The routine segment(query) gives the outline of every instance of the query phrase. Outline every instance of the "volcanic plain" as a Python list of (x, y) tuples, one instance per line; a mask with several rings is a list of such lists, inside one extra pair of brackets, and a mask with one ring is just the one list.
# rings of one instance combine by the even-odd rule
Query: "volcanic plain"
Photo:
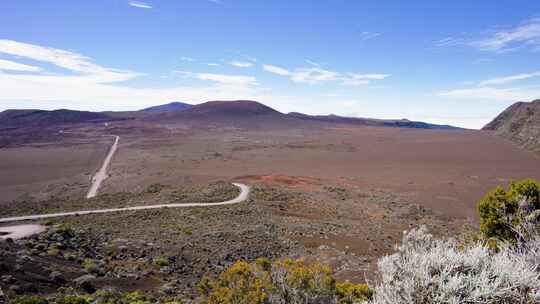
[[(48, 231), (29, 239), (1, 244), (2, 274), (10, 277), (0, 282), (0, 287), (13, 293), (54, 293), (62, 286), (80, 287), (80, 277), (88, 275), (88, 284), (96, 288), (110, 287), (125, 291), (141, 289), (157, 295), (174, 294), (196, 297), (194, 286), (204, 274), (215, 275), (238, 259), (251, 261), (262, 256), (271, 258), (300, 257), (330, 264), (340, 280), (362, 281), (376, 279), (376, 259), (393, 251), (404, 230), (424, 224), (437, 235), (455, 235), (477, 225), (476, 203), (487, 190), (515, 179), (540, 178), (540, 154), (526, 151), (489, 131), (435, 128), (394, 127), (299, 119), (252, 104), (224, 107), (208, 106), (203, 109), (151, 115), (140, 118), (70, 124), (49, 128), (55, 140), (43, 141), (47, 136), (6, 145), (0, 150), (0, 217), (41, 213), (181, 202), (217, 202), (235, 197), (238, 191), (230, 182), (240, 182), (253, 186), (249, 201), (230, 206), (154, 210), (60, 218), (37, 222), (48, 225)], [(103, 135), (119, 135), (120, 141), (98, 196), (89, 200), (84, 199), (92, 175), (100, 166), (112, 142), (112, 137)]]

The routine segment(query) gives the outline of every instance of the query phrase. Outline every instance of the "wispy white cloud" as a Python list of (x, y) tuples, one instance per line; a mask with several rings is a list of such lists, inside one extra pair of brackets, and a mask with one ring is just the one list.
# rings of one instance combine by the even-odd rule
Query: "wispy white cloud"
[(309, 64), (316, 67), (320, 67), (324, 65), (326, 63), (322, 63), (310, 60), (311, 59), (309, 59), (304, 60)]
[(36, 72), (41, 71), (41, 68), (34, 66), (32, 66), (15, 62), (11, 61), (5, 60), (0, 59), (0, 71), (2, 70), (11, 71), (32, 72)]
[(289, 77), (293, 82), (302, 83), (314, 84), (335, 81), (337, 81), (344, 85), (354, 86), (365, 85), (369, 84), (373, 80), (381, 80), (391, 76), (388, 74), (376, 74), (340, 73), (320, 68), (321, 67), (298, 68), (292, 71), (281, 67), (266, 64), (262, 66), (264, 70), (281, 76)]
[(223, 84), (246, 85), (257, 85), (256, 78), (251, 76), (235, 75), (214, 74), (206, 73), (199, 73), (196, 78), (203, 80), (208, 80), (216, 82)]
[(314, 67), (312, 68), (302, 68), (296, 69), (294, 73), (293, 72), (290, 78), (293, 82), (304, 83), (314, 84), (323, 82), (339, 80), (338, 79), (339, 74), (335, 72), (319, 68)]
[(210, 2), (217, 4), (222, 4), (224, 3), (220, 0), (207, 0)]
[(495, 31), (486, 37), (472, 42), (471, 45), (485, 51), (504, 52), (513, 50), (529, 46), (536, 48), (540, 47), (540, 18), (532, 18), (515, 27), (502, 30)]
[(466, 41), (462, 38), (450, 37), (446, 37), (435, 42), (435, 45), (439, 47), (456, 46), (463, 45), (465, 42)]
[(467, 82), (466, 85), (475, 85), (471, 87), (449, 90), (438, 93), (439, 96), (483, 100), (512, 101), (537, 99), (540, 94), (540, 89), (537, 87), (503, 87), (507, 84), (540, 76), (540, 71), (535, 71), (537, 72), (525, 73), (515, 75), (493, 78), (481, 81), (475, 84)]
[(224, 85), (238, 85), (243, 86), (258, 85), (256, 78), (252, 76), (238, 75), (219, 74), (209, 73), (196, 73), (192, 72), (175, 70), (174, 73), (201, 80), (212, 81)]
[(195, 62), (198, 60), (196, 59), (191, 57), (184, 56), (180, 57), (181, 62), (182, 61), (191, 62)]
[(492, 30), (486, 31), (481, 34), (475, 34), (465, 33), (460, 35), (443, 38), (435, 42), (435, 45), (439, 47), (450, 47), (461, 46), (472, 47), (482, 51), (487, 51), (497, 53), (504, 53), (526, 48), (531, 48), (535, 50), (540, 50), (540, 18), (532, 18), (522, 22), (516, 26), (503, 29)]
[(369, 84), (373, 80), (382, 80), (391, 76), (388, 74), (361, 74), (349, 73), (347, 76), (342, 78), (343, 84), (345, 85), (356, 86), (360, 86)]
[(486, 100), (507, 101), (523, 101), (532, 100), (540, 96), (540, 90), (536, 89), (512, 88), (479, 87), (474, 87), (472, 88), (458, 89), (440, 92), (438, 95), (440, 96), (464, 99)]
[[(189, 77), (203, 81), (203, 85), (197, 86), (182, 85), (162, 88), (134, 87), (124, 82), (144, 74), (115, 69), (101, 66), (93, 62), (90, 58), (74, 52), (8, 40), (0, 40), (0, 54), (23, 58), (38, 62), (35, 69), (14, 61), (9, 63), (10, 70), (1, 70), (0, 75), (0, 109), (28, 107), (51, 109), (69, 106), (74, 109), (99, 110), (110, 110), (133, 109), (148, 105), (162, 103), (167, 100), (180, 99), (201, 102), (214, 99), (222, 100), (243, 98), (278, 104), (282, 102), (261, 89), (254, 77), (239, 75), (226, 75), (206, 73), (194, 73), (186, 72)], [(62, 68), (53, 72), (46, 69), (49, 63)], [(1, 64), (5, 67), (9, 65), (5, 59)], [(25, 73), (20, 73), (23, 68)]]
[(361, 31), (361, 39), (364, 40), (370, 40), (380, 36), (382, 34), (380, 33), (367, 31), (363, 31), (362, 33)]
[(212, 66), (219, 66), (221, 65), (217, 63), (207, 62), (206, 63), (202, 63), (203, 65)]
[(77, 53), (58, 49), (50, 48), (9, 40), (0, 40), (0, 53), (27, 58), (38, 61), (49, 63), (71, 71), (79, 73), (81, 77), (85, 77), (95, 81), (104, 83), (109, 82), (116, 82), (129, 80), (140, 75), (140, 74), (129, 71), (107, 68), (92, 63), (89, 58)]
[(526, 73), (515, 75), (502, 77), (494, 78), (482, 81), (478, 84), (481, 86), (498, 85), (500, 85), (505, 84), (516, 81), (529, 79), (531, 78), (540, 76), (540, 71), (530, 73)]
[(286, 76), (290, 78), (293, 82), (314, 84), (329, 81), (337, 80), (338, 73), (326, 70), (316, 67), (304, 68), (300, 68), (290, 71), (284, 68), (272, 65), (267, 65), (263, 65), (263, 70), (282, 76)]
[(151, 9), (152, 7), (153, 6), (145, 2), (137, 1), (129, 1), (128, 4), (133, 7), (145, 9)]
[(268, 65), (267, 64), (263, 65), (263, 69), (268, 72), (276, 74), (282, 76), (290, 76), (291, 74), (291, 72), (284, 68), (272, 65)]
[(245, 68), (252, 67), (254, 64), (252, 62), (238, 61), (232, 61), (228, 62), (228, 64), (233, 66), (241, 68)]

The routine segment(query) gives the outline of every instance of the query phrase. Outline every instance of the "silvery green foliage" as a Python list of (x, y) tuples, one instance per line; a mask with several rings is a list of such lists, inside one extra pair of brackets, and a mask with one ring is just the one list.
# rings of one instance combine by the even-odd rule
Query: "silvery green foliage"
[(527, 240), (527, 246), (509, 246), (503, 245), (499, 252), (492, 252), (482, 243), (462, 248), (455, 240), (436, 240), (424, 226), (404, 234), (402, 242), (395, 254), (381, 258), (378, 264), (382, 278), (380, 283), (375, 289), (375, 295), (372, 304), (407, 304), (416, 303), (420, 304), (441, 303), (455, 304), (460, 303), (540, 303), (540, 280), (538, 266), (540, 247), (540, 238), (536, 235)]

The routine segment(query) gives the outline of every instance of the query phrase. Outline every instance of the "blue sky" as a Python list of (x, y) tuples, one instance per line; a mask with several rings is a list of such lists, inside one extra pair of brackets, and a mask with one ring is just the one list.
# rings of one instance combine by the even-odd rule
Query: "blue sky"
[(403, 118), (475, 128), (479, 128), (513, 102), (540, 98), (540, 1), (530, 0), (468, 1), (368, 1), (322, 0), (318, 1), (198, 0), (152, 0), (52, 1), (4, 0), (0, 3), (0, 110), (11, 108), (66, 108), (86, 110), (132, 110), (176, 100), (193, 103), (211, 100), (252, 99), (260, 101), (284, 112), (297, 111), (313, 114), (330, 114), (382, 118)]

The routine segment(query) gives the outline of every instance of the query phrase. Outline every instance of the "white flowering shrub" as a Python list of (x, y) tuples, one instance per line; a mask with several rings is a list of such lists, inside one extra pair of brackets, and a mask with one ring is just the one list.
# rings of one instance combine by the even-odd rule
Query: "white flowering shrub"
[(424, 226), (404, 234), (402, 242), (395, 254), (381, 258), (378, 263), (381, 281), (375, 288), (374, 298), (370, 303), (377, 304), (446, 303), (450, 304), (465, 303), (528, 303), (540, 303), (540, 275), (538, 263), (540, 259), (540, 238), (537, 234), (531, 235), (528, 239), (517, 246), (501, 245), (498, 252), (493, 252), (481, 242), (467, 247), (461, 246), (454, 240), (436, 240)]

